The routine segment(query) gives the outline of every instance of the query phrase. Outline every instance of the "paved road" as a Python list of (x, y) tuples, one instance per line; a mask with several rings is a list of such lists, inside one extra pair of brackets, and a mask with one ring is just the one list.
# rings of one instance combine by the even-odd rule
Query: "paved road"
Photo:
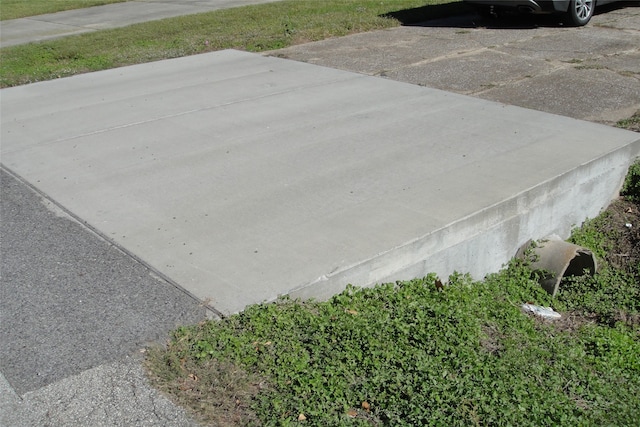
[[(63, 426), (90, 425), (194, 425), (187, 415), (147, 386), (139, 362), (144, 344), (161, 339), (175, 325), (199, 321), (206, 313), (196, 300), (131, 255), (97, 235), (33, 188), (3, 170), (0, 179), (2, 191), (0, 233), (1, 255), (0, 341), (8, 344), (0, 347), (0, 426), (58, 425)], [(517, 20), (504, 23), (479, 21), (477, 17), (464, 17), (314, 43), (269, 53), (307, 62), (442, 89), (582, 119), (610, 124), (640, 109), (640, 7), (626, 5), (597, 15), (589, 27), (578, 29), (561, 28), (546, 20)]]

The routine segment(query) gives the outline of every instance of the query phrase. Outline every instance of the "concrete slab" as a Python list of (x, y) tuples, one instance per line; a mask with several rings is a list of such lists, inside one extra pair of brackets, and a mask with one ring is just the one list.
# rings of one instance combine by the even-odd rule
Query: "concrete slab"
[(608, 58), (616, 55), (629, 53), (637, 49), (640, 42), (640, 34), (632, 32), (622, 39), (618, 29), (599, 28), (595, 31), (589, 27), (571, 28), (557, 29), (538, 36), (503, 44), (495, 49), (513, 56), (534, 58), (547, 61), (560, 61), (573, 63), (596, 58)]
[[(431, 30), (416, 26), (389, 29), (358, 34), (290, 47), (271, 52), (276, 56), (287, 57), (314, 64), (374, 75), (394, 72), (406, 67), (429, 66), (442, 60), (453, 60), (471, 54), (483, 53), (496, 46), (533, 38), (536, 34), (535, 30), (523, 30), (515, 32), (448, 27), (437, 27)], [(466, 16), (467, 21), (473, 18)]]
[(0, 46), (5, 47), (31, 42), (51, 39), (104, 29), (122, 27), (138, 23), (186, 15), (209, 12), (215, 10), (278, 1), (276, 0), (182, 0), (178, 2), (171, 0), (130, 0), (124, 3), (118, 3), (41, 15), (25, 18), (3, 21), (0, 27)]
[(225, 314), (241, 310), (248, 304), (271, 300), (282, 294), (324, 298), (343, 289), (347, 282), (363, 286), (435, 272), (444, 275), (458, 269), (479, 276), (498, 269), (526, 240), (554, 233), (562, 235), (607, 204), (617, 190), (632, 158), (640, 154), (640, 138), (636, 133), (379, 78), (236, 51), (223, 51), (2, 90), (2, 163), (105, 236)]
[(606, 68), (614, 71), (622, 75), (631, 76), (635, 75), (640, 83), (640, 51), (636, 50), (622, 54), (618, 54), (594, 59), (590, 61), (586, 61), (580, 65), (584, 64), (582, 68), (599, 68), (603, 69)]
[(530, 59), (525, 61), (493, 50), (481, 50), (440, 59), (428, 65), (420, 63), (379, 74), (392, 79), (444, 90), (452, 90), (459, 93), (472, 94), (484, 91), (498, 86), (509, 85), (531, 77), (535, 75), (546, 75), (554, 70), (554, 66), (546, 61)]
[[(512, 84), (495, 88), (483, 95), (485, 98), (500, 101), (506, 99), (516, 99), (515, 104), (567, 116), (571, 116), (587, 120), (595, 118), (601, 118), (602, 111), (612, 111), (625, 106), (631, 106), (625, 117), (630, 117), (640, 106), (640, 86), (638, 78), (632, 75), (626, 75), (595, 65), (591, 67), (579, 64), (574, 68), (568, 68), (554, 71), (553, 75), (531, 77)], [(553, 81), (552, 85), (542, 83), (544, 79)]]

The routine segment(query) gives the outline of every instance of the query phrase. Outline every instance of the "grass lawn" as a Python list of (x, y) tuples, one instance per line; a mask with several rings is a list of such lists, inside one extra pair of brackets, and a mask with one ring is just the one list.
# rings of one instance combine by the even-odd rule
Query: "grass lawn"
[(447, 0), (288, 0), (280, 2), (235, 8), (138, 24), (127, 27), (73, 36), (50, 41), (0, 49), (0, 87), (13, 86), (87, 72), (229, 48), (253, 51), (277, 49), (295, 44), (353, 33), (398, 26), (402, 22), (417, 22), (428, 18), (451, 14), (465, 6), (460, 1), (451, 3)]
[(6, 20), (26, 17), (74, 9), (84, 8), (112, 3), (124, 2), (128, 0), (3, 0), (0, 4), (0, 20)]
[[(177, 329), (166, 348), (151, 348), (147, 362), (152, 382), (207, 425), (414, 426), (466, 426), (481, 425), (636, 426), (640, 413), (640, 231), (626, 226), (628, 222), (640, 227), (640, 161), (631, 168), (622, 199), (616, 201), (601, 217), (589, 221), (573, 233), (572, 240), (598, 253), (601, 269), (598, 275), (564, 282), (556, 299), (543, 292), (525, 261), (513, 261), (502, 271), (476, 283), (464, 275), (453, 275), (443, 284), (434, 276), (364, 289), (350, 288), (326, 302), (280, 300), (276, 303), (253, 305), (236, 316)], [(521, 305), (528, 302), (552, 307), (563, 315), (559, 320), (542, 320), (522, 311)]]

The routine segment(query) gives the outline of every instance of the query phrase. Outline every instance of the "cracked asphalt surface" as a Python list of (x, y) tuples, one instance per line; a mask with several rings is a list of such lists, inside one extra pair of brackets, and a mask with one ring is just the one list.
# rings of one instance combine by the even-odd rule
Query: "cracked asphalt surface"
[(198, 425), (188, 417), (184, 410), (175, 406), (148, 385), (139, 356), (127, 356), (116, 362), (100, 365), (81, 374), (65, 378), (59, 382), (19, 396), (10, 392), (7, 383), (0, 378), (0, 393), (2, 397), (2, 425), (11, 426), (157, 426), (194, 427)]
[(185, 413), (147, 385), (140, 362), (141, 351), (147, 344), (164, 340), (169, 331), (180, 325), (196, 323), (207, 315), (201, 304), (181, 289), (166, 281), (71, 217), (49, 200), (3, 169), (0, 176), (1, 197), (0, 202), (1, 270), (0, 308), (0, 425), (10, 427), (47, 425), (56, 426), (124, 426), (163, 425), (172, 426), (193, 425)]

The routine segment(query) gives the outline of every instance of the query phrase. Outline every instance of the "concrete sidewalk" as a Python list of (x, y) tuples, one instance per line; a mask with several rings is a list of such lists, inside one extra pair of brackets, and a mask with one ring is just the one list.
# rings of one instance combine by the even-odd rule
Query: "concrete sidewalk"
[(4, 47), (57, 38), (89, 32), (121, 27), (143, 22), (212, 11), (220, 9), (272, 2), (278, 0), (179, 0), (129, 0), (125, 2), (72, 10), (18, 19), (2, 21), (0, 25), (0, 46)]

